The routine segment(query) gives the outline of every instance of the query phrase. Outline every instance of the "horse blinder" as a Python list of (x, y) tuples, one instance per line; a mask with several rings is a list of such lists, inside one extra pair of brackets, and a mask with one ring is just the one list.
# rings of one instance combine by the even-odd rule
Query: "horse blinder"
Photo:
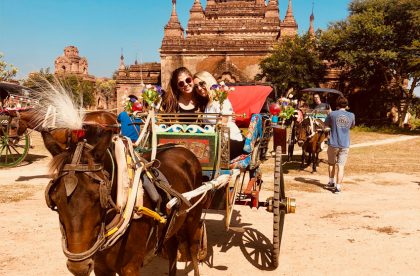
[(77, 177), (73, 174), (69, 174), (65, 176), (64, 175), (63, 179), (65, 187), (67, 197), (71, 196), (71, 195), (77, 187), (78, 181)]
[(54, 187), (56, 183), (56, 179), (53, 179), (52, 181), (51, 179), (45, 190), (45, 198), (47, 206), (54, 211), (57, 211), (56, 206), (53, 202), (51, 198), (51, 197), (50, 193), (52, 188)]

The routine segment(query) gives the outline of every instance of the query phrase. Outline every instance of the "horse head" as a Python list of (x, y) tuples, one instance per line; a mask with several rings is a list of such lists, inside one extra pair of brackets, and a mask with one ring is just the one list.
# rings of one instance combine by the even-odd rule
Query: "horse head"
[(311, 123), (309, 118), (305, 118), (301, 123), (297, 123), (296, 134), (298, 144), (301, 148), (304, 143), (310, 136), (312, 131), (311, 128)]
[(62, 244), (64, 253), (68, 259), (67, 264), (68, 269), (75, 275), (89, 275), (93, 268), (92, 256), (98, 251), (105, 241), (105, 221), (111, 195), (112, 184), (109, 180), (109, 172), (104, 169), (105, 158), (110, 158), (107, 153), (112, 137), (112, 131), (107, 131), (95, 139), (97, 143), (93, 145), (87, 143), (83, 136), (83, 131), (72, 132), (74, 138), (68, 143), (68, 147), (64, 149), (51, 133), (43, 131), (42, 136), (46, 147), (52, 155), (51, 169), (55, 170), (57, 174), (47, 187), (45, 193), (47, 205), (52, 209), (58, 212), (62, 235)]

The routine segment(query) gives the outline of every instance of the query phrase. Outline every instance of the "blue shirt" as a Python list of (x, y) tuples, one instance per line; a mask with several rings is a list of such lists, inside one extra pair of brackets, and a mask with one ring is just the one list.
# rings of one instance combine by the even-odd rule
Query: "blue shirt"
[(355, 116), (353, 113), (343, 110), (345, 109), (341, 109), (332, 112), (328, 115), (325, 122), (327, 126), (331, 128), (329, 141), (329, 145), (333, 147), (340, 148), (349, 148), (350, 144), (350, 130), (355, 124)]
[(138, 138), (140, 133), (140, 125), (134, 124), (132, 123), (136, 123), (143, 122), (141, 121), (143, 120), (130, 117), (126, 111), (122, 111), (118, 116), (117, 120), (121, 125), (121, 133), (122, 135), (130, 138), (133, 142), (137, 141)]

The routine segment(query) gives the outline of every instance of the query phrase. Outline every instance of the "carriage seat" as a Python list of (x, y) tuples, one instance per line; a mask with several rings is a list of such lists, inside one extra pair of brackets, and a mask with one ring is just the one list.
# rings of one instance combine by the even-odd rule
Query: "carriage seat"
[(245, 140), (243, 151), (248, 154), (243, 154), (230, 161), (230, 169), (238, 169), (245, 170), (249, 167), (253, 168), (257, 167), (259, 162), (258, 157), (259, 147), (261, 140), (263, 136), (263, 131), (262, 114), (253, 114), (251, 118), (249, 127), (248, 128)]

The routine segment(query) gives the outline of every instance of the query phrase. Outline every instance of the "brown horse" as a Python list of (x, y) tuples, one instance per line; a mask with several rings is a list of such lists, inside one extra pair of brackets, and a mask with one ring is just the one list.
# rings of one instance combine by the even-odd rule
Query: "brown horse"
[[(109, 152), (112, 138), (112, 130), (102, 132), (99, 136), (95, 130), (93, 136), (87, 132), (85, 139), (93, 145), (87, 147), (73, 142), (64, 150), (49, 132), (42, 132), (45, 146), (53, 156), (52, 168), (56, 168), (57, 176), (46, 189), (46, 198), (48, 206), (58, 212), (63, 238), (63, 250), (68, 259), (67, 264), (68, 269), (75, 275), (88, 275), (94, 267), (95, 275), (140, 275), (140, 270), (147, 253), (158, 247), (162, 244), (169, 260), (169, 275), (176, 275), (177, 248), (184, 248), (192, 260), (194, 268), (194, 275), (199, 275), (198, 262), (198, 252), (200, 232), (200, 219), (202, 211), (201, 203), (186, 213), (181, 212), (188, 208), (183, 204), (179, 206), (178, 211), (173, 210), (168, 214), (171, 227), (167, 225), (161, 225), (153, 219), (147, 216), (132, 221), (123, 236), (118, 239), (116, 243), (106, 249), (102, 247), (105, 237), (104, 232), (116, 211), (109, 202), (114, 202), (116, 197), (116, 176), (112, 184), (109, 180), (113, 170), (112, 165), (115, 161)], [(192, 152), (182, 147), (172, 147), (158, 151), (156, 158), (160, 164), (159, 169), (167, 178), (172, 188), (178, 192), (183, 193), (194, 189), (200, 186), (202, 177), (201, 166), (198, 160)], [(78, 163), (83, 169), (76, 169), (69, 172), (69, 164), (73, 164), (73, 156), (82, 149), (80, 159)], [(144, 199), (144, 206), (153, 210), (155, 206), (145, 192)], [(191, 200), (192, 205), (196, 200)]]
[[(314, 119), (307, 117), (300, 123), (296, 124), (296, 134), (299, 146), (302, 147), (302, 154), (301, 169), (305, 168), (305, 158), (307, 162), (307, 166), (312, 163), (312, 172), (316, 172), (316, 168), (319, 164), (319, 153), (321, 150), (321, 143), (327, 138), (329, 130), (325, 125), (320, 119)], [(308, 153), (308, 156), (305, 155)]]

